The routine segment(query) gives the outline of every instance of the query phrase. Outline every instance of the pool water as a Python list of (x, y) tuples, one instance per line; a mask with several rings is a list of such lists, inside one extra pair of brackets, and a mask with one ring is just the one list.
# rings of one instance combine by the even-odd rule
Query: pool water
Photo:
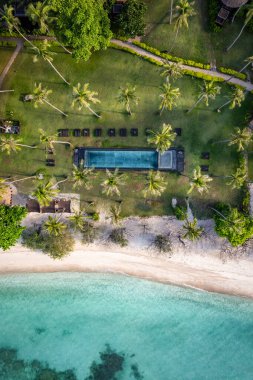
[(95, 150), (91, 150), (87, 149), (85, 152), (84, 166), (88, 167), (101, 168), (105, 168), (112, 169), (110, 168), (129, 169), (148, 169), (146, 170), (154, 169), (158, 169), (158, 153), (153, 150), (101, 150), (103, 149)]

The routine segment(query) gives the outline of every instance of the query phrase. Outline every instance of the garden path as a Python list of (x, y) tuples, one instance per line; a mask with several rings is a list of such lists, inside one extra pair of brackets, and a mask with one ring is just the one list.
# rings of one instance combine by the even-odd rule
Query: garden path
[[(0, 89), (1, 89), (4, 79), (15, 60), (22, 48), (24, 43), (22, 39), (18, 38), (14, 38), (11, 40), (16, 42), (16, 44), (17, 44), (15, 49), (7, 64), (2, 72), (0, 76)], [(0, 37), (0, 41), (6, 41), (5, 37)]]
[[(244, 88), (248, 91), (253, 91), (253, 84), (249, 81), (245, 81), (217, 71), (214, 71), (206, 69), (199, 68), (187, 65), (182, 65), (182, 68), (186, 69), (191, 70), (197, 73), (197, 72), (208, 75), (215, 78), (216, 77), (222, 78), (225, 81), (229, 80), (231, 84), (232, 83), (236, 85), (242, 86)], [(130, 42), (118, 40), (116, 39), (112, 39), (111, 42), (119, 46), (120, 47), (124, 47), (129, 48), (144, 57), (148, 57), (162, 63), (166, 60), (154, 54), (147, 51), (140, 47), (135, 45)]]

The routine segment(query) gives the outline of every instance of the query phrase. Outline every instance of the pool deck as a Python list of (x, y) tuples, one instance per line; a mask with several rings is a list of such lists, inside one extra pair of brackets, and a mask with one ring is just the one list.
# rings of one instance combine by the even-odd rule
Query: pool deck
[[(158, 158), (157, 167), (155, 170), (166, 171), (170, 171), (183, 172), (184, 168), (184, 153), (183, 149), (172, 148), (162, 154), (158, 154)], [(74, 164), (79, 167), (82, 162), (85, 167), (85, 155), (87, 151), (119, 151), (130, 152), (143, 151), (156, 152), (156, 150), (151, 148), (104, 148), (84, 147), (74, 148)], [(133, 168), (123, 167), (125, 168), (120, 167), (120, 170), (144, 171), (150, 170), (147, 168)], [(95, 167), (95, 169), (100, 170), (105, 170), (107, 167)], [(170, 162), (170, 168), (168, 166)], [(112, 170), (112, 167), (108, 168)]]

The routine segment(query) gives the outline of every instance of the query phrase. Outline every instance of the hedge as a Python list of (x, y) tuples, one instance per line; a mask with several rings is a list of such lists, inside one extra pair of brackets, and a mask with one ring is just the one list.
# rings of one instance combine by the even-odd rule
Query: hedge
[(118, 50), (122, 50), (130, 53), (149, 62), (158, 66), (164, 66), (164, 64), (163, 63), (156, 60), (150, 57), (146, 56), (144, 56), (138, 53), (132, 49), (128, 47), (122, 46), (119, 45), (112, 42), (110, 42), (110, 47)]
[(185, 59), (170, 55), (170, 54), (161, 52), (155, 48), (149, 46), (144, 43), (137, 41), (133, 41), (132, 43), (137, 46), (141, 47), (143, 49), (160, 57), (170, 61), (179, 62), (183, 64), (195, 67), (206, 69), (210, 69), (210, 65), (197, 62), (190, 60)]
[(234, 77), (236, 77), (243, 80), (246, 80), (247, 78), (246, 74), (242, 73), (232, 69), (223, 67), (219, 67), (218, 70), (223, 73), (226, 74), (230, 75)]

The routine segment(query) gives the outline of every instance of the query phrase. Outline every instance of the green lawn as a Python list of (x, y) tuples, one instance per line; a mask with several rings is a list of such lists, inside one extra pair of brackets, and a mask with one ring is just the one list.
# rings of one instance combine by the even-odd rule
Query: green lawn
[[(222, 103), (230, 90), (229, 86), (223, 86), (222, 93), (216, 101), (212, 102), (209, 108), (201, 105), (189, 115), (185, 111), (192, 105), (198, 96), (200, 80), (185, 77), (177, 82), (182, 95), (177, 109), (171, 112), (165, 112), (161, 117), (157, 112), (159, 105), (160, 86), (162, 82), (160, 75), (160, 68), (124, 52), (108, 49), (107, 51), (95, 53), (87, 63), (75, 63), (69, 55), (61, 53), (55, 57), (55, 64), (73, 84), (89, 82), (92, 89), (98, 91), (101, 102), (95, 109), (103, 116), (99, 120), (84, 110), (80, 112), (71, 109), (72, 92), (45, 62), (33, 63), (29, 51), (24, 51), (17, 59), (5, 81), (5, 88), (11, 87), (15, 89), (15, 94), (5, 95), (0, 105), (0, 111), (3, 116), (6, 111), (14, 111), (14, 118), (21, 121), (21, 136), (26, 144), (39, 144), (38, 129), (42, 128), (51, 133), (55, 133), (58, 128), (90, 128), (92, 132), (97, 127), (103, 127), (103, 136), (99, 138), (72, 137), (68, 139), (75, 146), (119, 147), (146, 147), (145, 128), (158, 128), (163, 122), (170, 123), (175, 127), (182, 127), (182, 136), (177, 138), (175, 146), (182, 146), (185, 150), (186, 163), (185, 174), (190, 174), (195, 165), (207, 163), (199, 159), (201, 151), (211, 152), (210, 173), (216, 175), (227, 175), (233, 171), (237, 164), (237, 154), (234, 149), (220, 144), (212, 145), (213, 141), (220, 140), (228, 137), (235, 126), (241, 126), (252, 102), (252, 95), (248, 95), (246, 100), (240, 109), (232, 111), (226, 109), (220, 115), (213, 110)], [(141, 215), (166, 214), (171, 212), (171, 197), (184, 198), (188, 187), (187, 177), (169, 173), (165, 174), (168, 183), (167, 188), (162, 197), (156, 200), (145, 202), (141, 193), (146, 173), (130, 172), (130, 178), (121, 195), (124, 215)], [(8, 156), (0, 154), (0, 175), (29, 175), (45, 165), (45, 157), (43, 149), (23, 149), (19, 154)], [(208, 212), (208, 205), (218, 200), (237, 204), (240, 194), (226, 186), (224, 179), (214, 179), (210, 193), (200, 198), (196, 193), (192, 197), (193, 207), (199, 216), (206, 216)], [(24, 103), (19, 99), (21, 95), (32, 91), (34, 82), (41, 82), (53, 90), (51, 101), (69, 114), (68, 118), (64, 118), (46, 105), (36, 110), (32, 104)], [(139, 106), (132, 117), (126, 115), (121, 105), (117, 104), (116, 97), (120, 86), (127, 83), (135, 84), (140, 101)], [(48, 169), (48, 173), (59, 177), (70, 174), (72, 165), (72, 151), (67, 146), (57, 146), (56, 167)], [(108, 200), (101, 192), (100, 182), (105, 175), (99, 171), (94, 189), (81, 191), (82, 201), (98, 200), (98, 203), (108, 204)], [(107, 129), (112, 127), (117, 130), (122, 127), (139, 127), (139, 137), (113, 138), (107, 137)], [(33, 183), (28, 181), (19, 185), (20, 191), (27, 192), (32, 189)], [(63, 191), (71, 191), (71, 184), (67, 183), (63, 185)]]
[[(180, 57), (192, 59), (202, 62), (212, 62), (216, 61), (216, 66), (227, 66), (236, 69), (241, 68), (245, 59), (252, 55), (252, 33), (246, 30), (244, 31), (243, 35), (229, 52), (225, 52), (227, 48), (236, 36), (243, 25), (243, 19), (238, 17), (233, 24), (226, 23), (221, 32), (217, 33), (210, 33), (208, 29), (207, 5), (207, 1), (199, 0), (195, 0), (195, 7), (197, 15), (189, 19), (189, 30), (185, 29), (181, 29), (173, 49), (171, 53)], [(148, 6), (146, 18), (147, 25), (146, 34), (143, 38), (144, 42), (161, 50), (170, 50), (174, 39), (175, 32), (174, 27), (174, 23), (169, 24), (169, 9), (170, 1), (166, 0), (160, 0), (159, 3), (155, 0), (145, 0)]]
[(9, 47), (5, 46), (0, 46), (0, 58), (1, 56), (0, 63), (0, 75), (8, 62), (14, 50), (14, 47), (12, 46)]

